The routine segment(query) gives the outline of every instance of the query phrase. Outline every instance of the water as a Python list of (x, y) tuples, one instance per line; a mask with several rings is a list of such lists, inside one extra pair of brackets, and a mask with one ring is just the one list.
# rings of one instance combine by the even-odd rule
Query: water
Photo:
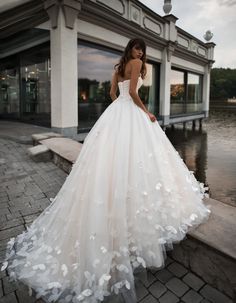
[(188, 122), (184, 131), (182, 124), (177, 124), (174, 130), (167, 128), (166, 133), (172, 143), (190, 170), (195, 171), (195, 177), (209, 187), (209, 193), (212, 198), (231, 205), (236, 206), (236, 110), (228, 109), (217, 109), (213, 110), (210, 110), (209, 118), (204, 120), (202, 124), (202, 130), (199, 130), (199, 125), (197, 121), (195, 130), (192, 129), (192, 123)]

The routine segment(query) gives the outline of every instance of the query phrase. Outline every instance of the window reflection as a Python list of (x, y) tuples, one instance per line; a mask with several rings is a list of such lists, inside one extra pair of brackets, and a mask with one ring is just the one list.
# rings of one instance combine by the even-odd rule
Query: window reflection
[(202, 109), (202, 93), (201, 88), (202, 90), (201, 80), (201, 76), (199, 75), (188, 73), (188, 93), (187, 112), (201, 111)]
[(29, 117), (36, 114), (43, 114), (47, 115), (51, 112), (50, 105), (50, 72), (49, 59), (43, 62), (35, 64), (24, 66), (21, 67), (22, 98), (23, 100), (22, 108), (22, 112), (25, 117)]
[(139, 91), (139, 94), (142, 100), (149, 111), (156, 115), (159, 114), (159, 103), (157, 99), (157, 81), (156, 76), (158, 72), (158, 66), (152, 64), (146, 63), (147, 71), (147, 73), (142, 85)]
[(17, 69), (16, 68), (12, 68), (10, 69), (0, 70), (0, 113), (1, 115), (18, 117), (20, 109), (19, 104), (19, 74)]
[(82, 127), (89, 127), (94, 124), (99, 117), (106, 108), (111, 102), (111, 99), (109, 94), (110, 90), (112, 74), (114, 70), (113, 68), (119, 59), (120, 56), (118, 54), (101, 49), (96, 48), (85, 45), (79, 45), (78, 49), (78, 107), (79, 125)]
[(182, 113), (184, 112), (185, 94), (184, 74), (184, 72), (171, 69), (171, 81), (170, 79), (171, 86), (171, 99), (170, 114), (177, 114)]
[(171, 90), (170, 95), (171, 93), (171, 101), (170, 114), (181, 114), (192, 113), (202, 111), (202, 75), (193, 74), (187, 71), (183, 71), (172, 69), (171, 72), (171, 78), (170, 80), (171, 84), (170, 88)]

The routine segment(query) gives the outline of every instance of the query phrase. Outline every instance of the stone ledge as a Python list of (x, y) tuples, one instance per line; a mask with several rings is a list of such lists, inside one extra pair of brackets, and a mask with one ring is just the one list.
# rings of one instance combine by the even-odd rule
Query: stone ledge
[(33, 145), (35, 145), (39, 144), (40, 141), (43, 140), (51, 138), (58, 138), (62, 137), (62, 135), (58, 133), (52, 132), (47, 132), (43, 133), (39, 133), (33, 134), (31, 136), (33, 141)]
[(28, 152), (29, 156), (33, 158), (36, 162), (46, 161), (50, 161), (52, 157), (52, 155), (49, 148), (46, 147), (48, 146), (41, 145), (38, 145), (28, 148)]
[(59, 156), (63, 159), (67, 160), (68, 162), (73, 163), (75, 162), (81, 149), (83, 145), (83, 144), (71, 139), (62, 137), (60, 138), (54, 138), (46, 139), (38, 142), (40, 143), (44, 146), (51, 150), (51, 151)]

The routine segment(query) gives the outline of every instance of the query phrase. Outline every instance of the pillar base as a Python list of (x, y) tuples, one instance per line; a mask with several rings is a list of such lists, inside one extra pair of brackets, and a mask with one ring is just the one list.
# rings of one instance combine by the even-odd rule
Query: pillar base
[(76, 137), (78, 132), (77, 131), (77, 127), (67, 127), (63, 128), (57, 127), (51, 127), (52, 131), (62, 134), (63, 136), (72, 138)]

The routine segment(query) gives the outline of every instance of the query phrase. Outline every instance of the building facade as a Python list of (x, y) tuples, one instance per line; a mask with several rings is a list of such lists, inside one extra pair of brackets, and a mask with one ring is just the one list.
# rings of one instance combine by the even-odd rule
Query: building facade
[(41, 1), (37, 0), (25, 1), (16, 0), (12, 6), (2, 3), (0, 9), (0, 118), (17, 119), (51, 127), (55, 131), (71, 136), (81, 132), (89, 131), (101, 114), (111, 102), (109, 94), (111, 79), (114, 68), (130, 38), (139, 37), (143, 38), (147, 45), (147, 61), (148, 73), (139, 92), (142, 100), (148, 109), (157, 116), (159, 123), (164, 126), (174, 123), (200, 119), (208, 117), (209, 103), (210, 70), (214, 60), (214, 43), (204, 43), (183, 30), (176, 25), (178, 19), (173, 15), (159, 16), (140, 2), (133, 0), (49, 0)]

